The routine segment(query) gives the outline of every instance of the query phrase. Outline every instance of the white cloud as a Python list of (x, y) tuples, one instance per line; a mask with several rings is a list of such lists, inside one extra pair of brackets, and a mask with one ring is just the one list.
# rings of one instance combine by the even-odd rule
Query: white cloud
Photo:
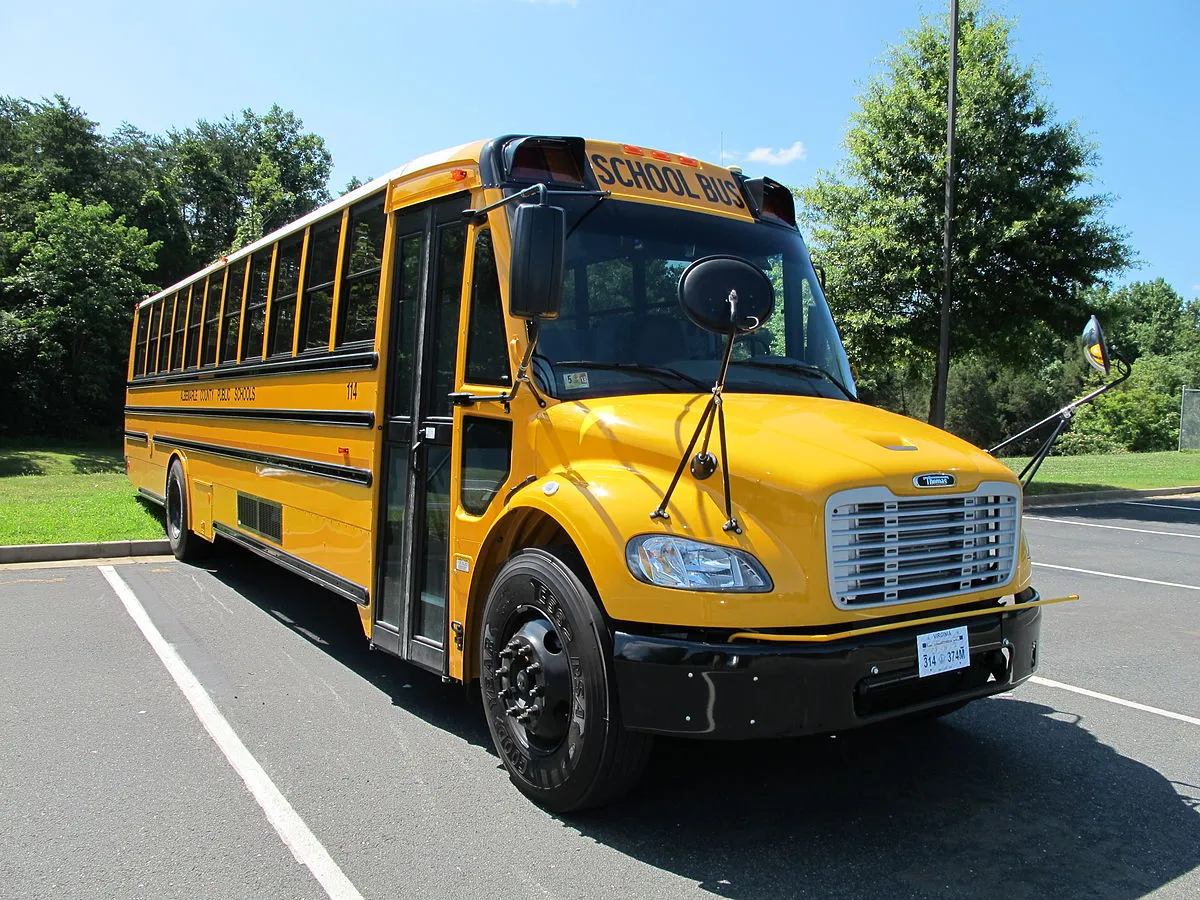
[(744, 156), (746, 161), (779, 166), (787, 165), (805, 158), (806, 150), (803, 143), (798, 140), (787, 148), (775, 149), (768, 147), (755, 148)]

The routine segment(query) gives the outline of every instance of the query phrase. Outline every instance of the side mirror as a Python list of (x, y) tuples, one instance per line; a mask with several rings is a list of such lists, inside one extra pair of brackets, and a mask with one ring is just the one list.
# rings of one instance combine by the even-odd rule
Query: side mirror
[(559, 315), (564, 274), (565, 236), (565, 217), (563, 208), (548, 205), (518, 204), (512, 218), (512, 248), (509, 305), (509, 312), (512, 316), (524, 319), (554, 319)]
[(747, 334), (758, 330), (771, 316), (774, 306), (774, 288), (769, 278), (757, 267), (741, 258), (729, 256), (709, 256), (691, 263), (680, 276), (678, 291), (680, 303), (686, 315), (694, 324), (709, 332), (726, 335)]
[(1085, 327), (1082, 334), (1084, 354), (1087, 361), (1093, 368), (1105, 375), (1110, 374), (1111, 358), (1099, 320), (1093, 315)]

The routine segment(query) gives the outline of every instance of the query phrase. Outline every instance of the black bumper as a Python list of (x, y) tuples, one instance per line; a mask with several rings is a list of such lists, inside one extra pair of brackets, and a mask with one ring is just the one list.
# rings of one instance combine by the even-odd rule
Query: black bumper
[[(624, 724), (632, 730), (719, 739), (747, 739), (844, 731), (910, 713), (953, 704), (1009, 690), (1034, 674), (1041, 623), (1041, 607), (1023, 609), (1018, 605), (1003, 612), (820, 643), (745, 642), (729, 643), (697, 642), (616, 632), (614, 645), (615, 669)], [(958, 625), (967, 625), (972, 664), (967, 668), (919, 678), (916, 656), (916, 636)]]

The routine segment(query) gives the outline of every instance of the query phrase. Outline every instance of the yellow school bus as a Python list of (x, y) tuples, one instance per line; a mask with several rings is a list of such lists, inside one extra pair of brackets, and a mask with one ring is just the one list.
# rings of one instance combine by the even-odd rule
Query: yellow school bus
[(672, 152), (571, 137), (509, 135), (424, 156), (240, 250), (139, 304), (131, 338), (125, 441), (128, 475), (140, 493), (162, 504), (175, 556), (192, 560), (219, 537), (262, 555), (356, 603), (370, 643), (455, 682), (479, 683), (489, 729), (516, 786), (537, 802), (562, 812), (608, 802), (635, 784), (655, 734), (732, 739), (834, 732), (902, 716), (939, 714), (1022, 683), (1037, 667), (1041, 610), (1021, 529), (1022, 489), (1011, 471), (984, 452), (934, 427), (858, 403), (852, 372), (796, 222), (792, 195), (780, 184)]

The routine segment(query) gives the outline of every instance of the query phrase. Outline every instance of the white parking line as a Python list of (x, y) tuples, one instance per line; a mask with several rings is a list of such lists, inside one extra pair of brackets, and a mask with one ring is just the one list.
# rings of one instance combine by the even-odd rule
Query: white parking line
[(1110, 578), (1184, 589), (1200, 591), (1200, 586), (1183, 584), (1156, 580), (1085, 569), (1037, 562), (1032, 562), (1034, 566)]
[(1101, 524), (1097, 523), (1081, 522), (1050, 517), (1026, 515), (1022, 517), (1029, 520), (1051, 522), (1059, 524), (1080, 526), (1127, 531), (1144, 534), (1149, 534), (1200, 539), (1200, 534), (1182, 533)]
[(97, 567), (108, 582), (193, 709), (202, 724), (244, 783), (294, 857), (310, 871), (332, 900), (362, 900), (362, 896), (245, 746), (206, 691), (175, 650), (163, 637), (132, 590), (110, 564)]
[(1029, 678), (1031, 683), (1063, 690), (1112, 703), (1195, 725), (1200, 726), (1200, 718), (1193, 717), (1159, 708), (1138, 703), (1067, 684), (1035, 676)]
[(1196, 513), (1200, 513), (1200, 507), (1191, 507), (1143, 501), (1120, 501), (1125, 504), (1130, 505), (1148, 506), (1154, 508), (1180, 510)]

